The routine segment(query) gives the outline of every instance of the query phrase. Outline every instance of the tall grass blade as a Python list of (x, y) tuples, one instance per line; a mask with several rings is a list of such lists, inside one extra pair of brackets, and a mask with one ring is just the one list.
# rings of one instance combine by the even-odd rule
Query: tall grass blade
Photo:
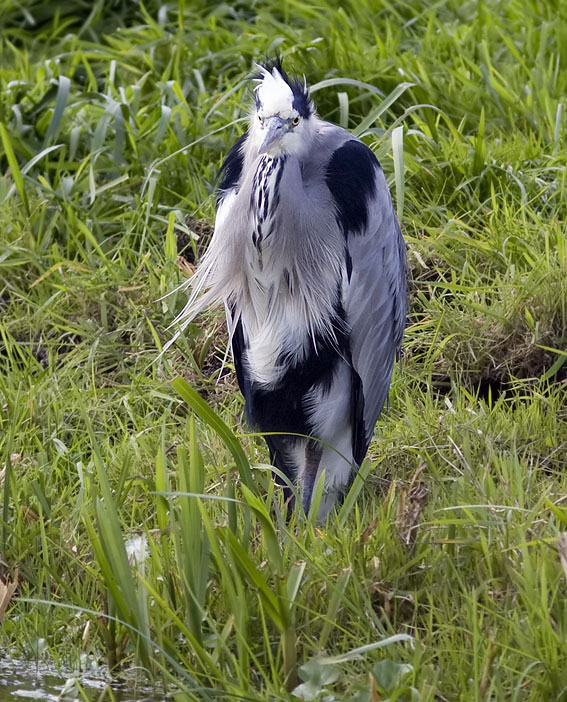
[(353, 508), (374, 466), (369, 459), (364, 459), (356, 474), (355, 478), (343, 502), (338, 514), (338, 521), (340, 528), (344, 528), (351, 514)]
[(351, 661), (359, 658), (372, 651), (378, 650), (399, 642), (408, 642), (413, 640), (412, 636), (405, 634), (396, 634), (386, 638), (363, 646), (357, 647), (344, 654), (319, 658), (318, 663), (326, 665), (333, 665)]
[(4, 124), (0, 122), (0, 140), (1, 140), (11, 173), (12, 178), (25, 210), (26, 213), (29, 217), (29, 204), (22, 174), (20, 170), (18, 162), (13, 149), (9, 134)]
[[(174, 525), (175, 540), (178, 569), (181, 574), (185, 597), (185, 604), (188, 614), (188, 623), (196, 640), (202, 645), (203, 638), (201, 625), (205, 612), (205, 600), (209, 571), (210, 550), (208, 537), (202, 526), (200, 512), (199, 498), (181, 494), (177, 499), (179, 503)], [(194, 417), (189, 418), (189, 457), (184, 447), (177, 447), (177, 474), (181, 493), (203, 494), (204, 490), (204, 475), (202, 459), (197, 443)]]
[(46, 133), (44, 141), (44, 149), (52, 139), (56, 138), (59, 132), (63, 115), (68, 99), (71, 86), (71, 82), (69, 78), (63, 75), (59, 75), (55, 106), (50, 124)]
[(414, 86), (414, 83), (404, 82), (396, 87), (384, 100), (365, 117), (353, 131), (356, 136), (363, 134), (370, 127), (393, 105), (406, 90)]
[(394, 165), (396, 192), (396, 207), (398, 219), (401, 223), (403, 220), (405, 193), (404, 149), (403, 140), (403, 127), (399, 126), (394, 129), (392, 133), (392, 146)]
[(199, 417), (204, 422), (208, 425), (222, 438), (233, 457), (244, 485), (254, 492), (254, 484), (248, 460), (240, 444), (228, 426), (214, 412), (193, 388), (182, 378), (178, 377), (171, 382), (172, 386)]
[[(94, 511), (97, 529), (95, 529), (90, 516), (88, 503), (84, 504), (83, 519), (86, 527), (107, 587), (117, 607), (121, 617), (133, 630), (140, 634), (136, 638), (137, 649), (144, 666), (151, 671), (151, 650), (148, 643), (150, 639), (146, 611), (144, 587), (137, 587), (128, 558), (117, 509), (109, 483), (105, 466), (91, 424), (83, 409), (83, 416), (90, 437), (98, 484), (93, 486), (94, 502)], [(101, 497), (96, 496), (100, 488)]]

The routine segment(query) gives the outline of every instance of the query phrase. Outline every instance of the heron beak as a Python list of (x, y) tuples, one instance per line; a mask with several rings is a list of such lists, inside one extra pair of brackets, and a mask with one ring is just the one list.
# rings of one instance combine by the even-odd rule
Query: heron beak
[(282, 118), (275, 116), (276, 117), (271, 117), (265, 120), (263, 129), (265, 133), (263, 141), (258, 150), (259, 154), (267, 153), (271, 146), (282, 138), (286, 132), (286, 122)]

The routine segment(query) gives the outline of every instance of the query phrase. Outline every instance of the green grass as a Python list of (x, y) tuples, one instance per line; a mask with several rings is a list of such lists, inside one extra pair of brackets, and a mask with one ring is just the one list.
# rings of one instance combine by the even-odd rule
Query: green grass
[[(181, 699), (312, 700), (567, 700), (567, 433), (567, 165), (567, 4), (540, 0), (404, 2), (281, 3), (57, 3), (0, 1), (3, 26), (0, 41), (0, 544), (2, 578), (10, 582), (19, 568), (19, 588), (1, 623), (0, 649), (4, 655), (45, 659), (84, 670), (97, 663), (119, 671), (141, 665), (143, 676), (165, 685)], [(342, 509), (322, 527), (296, 516), (286, 525), (263, 441), (241, 425), (242, 403), (233, 372), (219, 376), (227, 338), (221, 317), (207, 314), (158, 360), (185, 295), (175, 290), (206, 244), (214, 219), (214, 177), (229, 147), (242, 132), (251, 96), (246, 77), (255, 61), (276, 50), (314, 85), (319, 113), (361, 135), (381, 160), (403, 219), (412, 281), (405, 354), (360, 479)], [(128, 553), (145, 543), (145, 559)]]

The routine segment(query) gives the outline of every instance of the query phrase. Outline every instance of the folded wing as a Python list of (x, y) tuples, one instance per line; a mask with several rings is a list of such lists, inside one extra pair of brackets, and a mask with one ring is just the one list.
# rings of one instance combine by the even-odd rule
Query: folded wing
[(352, 366), (352, 395), (353, 457), (359, 464), (366, 452), (378, 417), (387, 399), (394, 361), (401, 345), (406, 313), (406, 288), (405, 247), (383, 172), (372, 152), (360, 141), (351, 139), (335, 151), (329, 163), (326, 181), (336, 203), (337, 221), (345, 236), (345, 271), (342, 290), (342, 300), (347, 324), (350, 330), (350, 359)]

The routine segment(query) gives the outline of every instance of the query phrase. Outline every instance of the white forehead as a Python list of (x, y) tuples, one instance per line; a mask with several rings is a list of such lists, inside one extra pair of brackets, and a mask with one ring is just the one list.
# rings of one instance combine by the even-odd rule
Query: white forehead
[(293, 107), (293, 93), (289, 85), (282, 77), (275, 67), (271, 73), (262, 67), (260, 67), (262, 77), (259, 84), (256, 88), (257, 95), (261, 105), (260, 112), (265, 116), (279, 115), (283, 118), (288, 118), (298, 113)]

